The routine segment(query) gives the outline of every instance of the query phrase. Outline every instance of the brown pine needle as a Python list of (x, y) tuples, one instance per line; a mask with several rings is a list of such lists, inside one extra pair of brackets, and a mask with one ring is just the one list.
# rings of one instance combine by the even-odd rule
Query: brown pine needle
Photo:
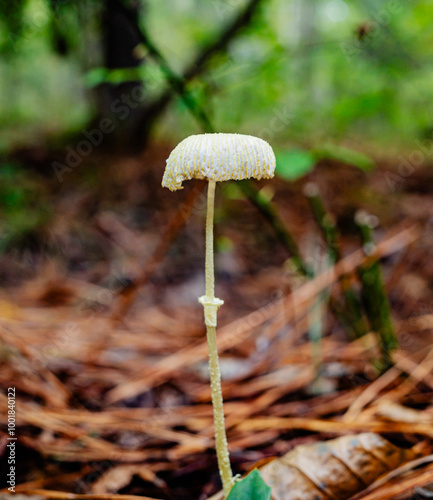
[(67, 492), (63, 492), (51, 490), (41, 489), (30, 489), (28, 490), (20, 490), (20, 493), (26, 495), (33, 495), (40, 496), (51, 499), (64, 500), (159, 500), (157, 499), (145, 496), (128, 495), (114, 494), (78, 494)]

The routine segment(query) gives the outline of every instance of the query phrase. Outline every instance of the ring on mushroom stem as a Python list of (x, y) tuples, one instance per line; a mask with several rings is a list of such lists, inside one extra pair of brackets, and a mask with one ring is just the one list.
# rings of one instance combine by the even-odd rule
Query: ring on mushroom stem
[(262, 139), (247, 135), (218, 133), (216, 134), (203, 134), (190, 136), (179, 143), (169, 156), (163, 177), (162, 186), (174, 191), (182, 188), (182, 181), (192, 179), (205, 179), (209, 180), (206, 225), (206, 259), (205, 264), (206, 294), (198, 299), (203, 306), (209, 352), (209, 362), (212, 400), (214, 416), (215, 441), (219, 470), (226, 498), (229, 494), (234, 482), (230, 464), (225, 430), (220, 371), (216, 341), (217, 310), (223, 304), (222, 300), (215, 297), (214, 290), (213, 228), (215, 185), (217, 181), (240, 180), (252, 177), (258, 179), (273, 177), (276, 164), (275, 155), (270, 145)]

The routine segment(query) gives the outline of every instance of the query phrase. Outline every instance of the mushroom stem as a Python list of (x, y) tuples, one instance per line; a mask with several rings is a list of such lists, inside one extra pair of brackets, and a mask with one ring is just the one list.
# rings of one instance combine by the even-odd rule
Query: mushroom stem
[(223, 400), (222, 396), (219, 360), (216, 341), (216, 327), (217, 309), (224, 302), (214, 296), (214, 264), (213, 231), (214, 207), (215, 188), (216, 182), (209, 179), (207, 207), (206, 230), (206, 258), (205, 265), (206, 287), (206, 292), (205, 296), (198, 298), (204, 307), (205, 322), (207, 330), (207, 340), (209, 352), (209, 364), (211, 384), (211, 392), (213, 408), (215, 440), (219, 471), (223, 486), (224, 495), (227, 498), (234, 483), (230, 462), (224, 421)]
[(234, 484), (234, 481), (231, 469), (224, 421), (224, 416), (223, 403), (218, 355), (216, 343), (216, 328), (211, 326), (207, 326), (207, 338), (209, 350), (209, 364), (211, 380), (211, 387), (214, 421), (215, 444), (216, 448), (219, 471), (223, 486), (224, 496), (228, 496)]
[(207, 209), (206, 226), (206, 258), (205, 262), (206, 290), (206, 296), (210, 298), (214, 296), (214, 248), (213, 235), (214, 213), (214, 204), (216, 184), (216, 180), (209, 180), (208, 187)]

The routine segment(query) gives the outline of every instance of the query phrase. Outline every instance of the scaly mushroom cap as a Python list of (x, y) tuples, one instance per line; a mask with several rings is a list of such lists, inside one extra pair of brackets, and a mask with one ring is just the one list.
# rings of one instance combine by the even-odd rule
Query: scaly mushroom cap
[(276, 163), (275, 156), (271, 147), (267, 142), (259, 138), (247, 135), (218, 133), (208, 134), (192, 135), (180, 142), (170, 155), (167, 162), (161, 186), (168, 188), (172, 191), (182, 189), (182, 182), (193, 178), (219, 181), (234, 180), (239, 180), (253, 177), (257, 179), (273, 177)]

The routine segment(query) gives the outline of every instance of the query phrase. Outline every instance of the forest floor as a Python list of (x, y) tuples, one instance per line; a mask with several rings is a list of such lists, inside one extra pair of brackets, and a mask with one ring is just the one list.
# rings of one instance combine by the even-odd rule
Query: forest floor
[[(9, 450), (7, 429), (8, 387), (16, 387), (16, 491), (43, 497), (70, 498), (82, 494), (111, 498), (115, 494), (167, 499), (205, 500), (220, 489), (214, 448), (206, 345), (202, 307), (197, 301), (204, 288), (204, 223), (205, 195), (198, 191), (192, 212), (184, 201), (198, 187), (187, 183), (184, 190), (174, 193), (159, 187), (170, 145), (152, 144), (144, 157), (86, 161), (59, 181), (40, 167), (50, 162), (28, 151), (19, 157), (37, 190), (50, 215), (37, 230), (17, 236), (4, 252), (0, 262), (1, 293), (0, 298), (0, 405), (3, 423), (0, 436), (1, 486), (7, 494), (6, 471)], [(382, 160), (374, 172), (367, 174), (351, 166), (323, 161), (309, 177), (290, 184), (280, 179), (259, 183), (296, 239), (307, 261), (322, 277), (309, 282), (297, 273), (287, 252), (261, 215), (232, 185), (224, 184), (217, 189), (216, 222), (216, 295), (226, 301), (218, 316), (218, 334), (229, 445), (234, 472), (243, 474), (260, 461), (285, 454), (296, 446), (363, 432), (377, 432), (404, 449), (422, 446), (428, 456), (433, 442), (433, 259), (433, 169), (428, 164), (407, 175), (396, 173), (399, 161)], [(394, 366), (382, 374), (376, 369), (380, 354), (376, 337), (372, 332), (354, 340), (328, 306), (329, 297), (341, 299), (339, 276), (347, 274), (355, 291), (360, 291), (356, 271), (365, 259), (353, 217), (360, 208), (378, 217), (379, 223), (374, 232), (400, 348), (393, 353)], [(358, 495), (357, 499), (420, 499), (433, 497), (433, 468), (428, 459), (404, 466)], [(327, 210), (333, 214), (341, 233), (342, 264), (332, 267), (327, 258), (327, 250), (303, 192), (305, 182), (316, 182)], [(178, 236), (170, 223), (177, 209), (184, 206), (189, 217), (182, 222)], [(145, 276), (136, 296), (130, 294), (136, 276)], [(151, 255), (163, 236), (167, 238), (166, 251)]]

